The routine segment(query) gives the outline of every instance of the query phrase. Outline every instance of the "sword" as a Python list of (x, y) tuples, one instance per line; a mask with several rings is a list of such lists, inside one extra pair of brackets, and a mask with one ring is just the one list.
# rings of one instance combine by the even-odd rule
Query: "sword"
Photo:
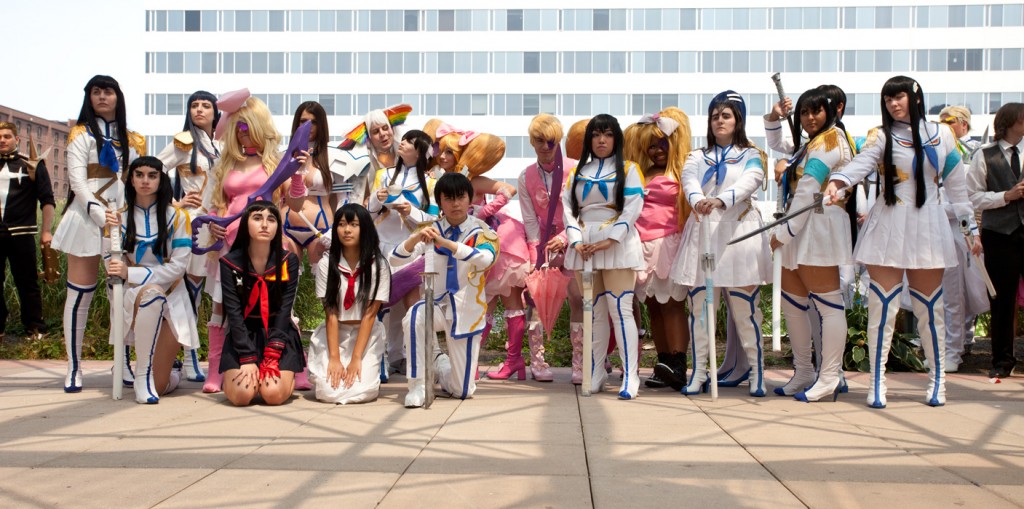
[(434, 304), (434, 289), (435, 265), (433, 245), (428, 245), (424, 257), (424, 271), (420, 274), (423, 282), (424, 304), (424, 332), (423, 336), (425, 341), (424, 358), (425, 395), (424, 408), (429, 409), (435, 397), (434, 390), (434, 370), (433, 366), (434, 358), (433, 344), (437, 336), (433, 326)]
[[(593, 362), (593, 275), (592, 260), (584, 260), (582, 278), (583, 322), (583, 360), (585, 364), (581, 389), (582, 395), (589, 397), (591, 393)], [(589, 241), (589, 236), (585, 227), (580, 229), (583, 237), (582, 242), (585, 246)]]
[(732, 245), (760, 234), (803, 214), (813, 210), (817, 213), (823, 213), (825, 205), (822, 193), (815, 193), (811, 204), (801, 208), (782, 217), (758, 229), (741, 236), (730, 241), (727, 245)]
[[(783, 88), (781, 80), (780, 73), (776, 73), (771, 76), (771, 78), (775, 84), (780, 101), (784, 101), (786, 96)], [(792, 117), (790, 115), (786, 115), (785, 117), (789, 125), (791, 133), (794, 129), (794, 125)]]
[[(773, 253), (773, 261), (772, 278), (773, 276), (771, 317), (772, 329), (772, 349), (777, 352), (781, 350), (781, 288), (782, 266), (782, 256), (781, 247)], [(774, 217), (777, 220), (784, 215), (784, 191), (779, 184), (777, 187), (777, 207)]]
[[(701, 257), (701, 262), (705, 277), (705, 310), (703, 314), (709, 343), (710, 385), (712, 401), (717, 401), (718, 395), (717, 352), (716, 347), (715, 328), (716, 311), (715, 307), (713, 273), (715, 269), (715, 257), (713, 247), (711, 243), (711, 228), (709, 215), (704, 217), (705, 223), (701, 225), (701, 240), (704, 247), (704, 251)], [(703, 369), (703, 366), (694, 366), (694, 370)]]
[[(970, 249), (970, 241), (972, 234), (967, 220), (963, 219), (960, 223), (960, 227), (961, 231), (968, 243), (968, 249), (971, 254), (975, 266), (978, 272), (986, 286), (987, 292), (992, 299), (996, 299), (996, 291), (989, 275), (980, 256), (973, 253)], [(974, 242), (981, 242), (978, 240)]]
[[(124, 325), (123, 280), (119, 276), (107, 275), (112, 287), (111, 294), (112, 298), (110, 303), (112, 313), (111, 322), (111, 333), (114, 345), (114, 362), (112, 378), (112, 396), (114, 400), (121, 400), (123, 387), (123, 368), (125, 363), (124, 332)], [(121, 235), (119, 226), (107, 229), (109, 240), (109, 252), (111, 260), (121, 261), (123, 252)]]

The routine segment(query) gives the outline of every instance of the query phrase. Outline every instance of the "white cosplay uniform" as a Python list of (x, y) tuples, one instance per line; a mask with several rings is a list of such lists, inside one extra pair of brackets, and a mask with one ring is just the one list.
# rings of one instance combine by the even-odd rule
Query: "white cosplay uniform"
[[(635, 224), (643, 208), (643, 177), (638, 165), (631, 161), (624, 161), (625, 178), (623, 183), (616, 177), (616, 159), (612, 156), (604, 159), (595, 159), (573, 170), (568, 177), (561, 197), (568, 244), (563, 267), (576, 271), (583, 270), (583, 259), (573, 247), (580, 243), (591, 244), (608, 239), (615, 241), (611, 247), (594, 253), (590, 260), (594, 270), (623, 269), (639, 271), (645, 267), (642, 245)], [(639, 338), (632, 312), (634, 297), (634, 284), (617, 294), (609, 288), (593, 298), (593, 355), (588, 367), (585, 363), (582, 369), (590, 369), (592, 373), (591, 391), (602, 391), (607, 375), (604, 366), (610, 339), (609, 316), (620, 341), (619, 351), (623, 365), (623, 381), (618, 395), (624, 400), (637, 397), (639, 386), (638, 364)], [(617, 211), (614, 205), (617, 188), (623, 185), (624, 201), (622, 211)], [(574, 191), (579, 205), (579, 218), (572, 215), (571, 197)]]
[[(730, 316), (739, 334), (741, 343), (751, 365), (750, 395), (764, 396), (762, 342), (760, 329), (759, 286), (770, 278), (771, 262), (767, 236), (763, 234), (728, 247), (729, 240), (762, 227), (762, 220), (751, 199), (765, 178), (764, 153), (754, 147), (738, 148), (731, 145), (727, 147), (716, 146), (691, 152), (681, 173), (682, 189), (692, 207), (705, 198), (719, 198), (724, 204), (724, 208), (714, 210), (698, 222), (698, 213), (691, 214), (683, 230), (683, 240), (672, 270), (672, 280), (689, 288), (690, 324), (695, 369), (689, 383), (683, 390), (683, 394), (693, 394), (706, 389), (709, 345), (706, 328), (698, 325), (704, 320), (705, 276), (699, 256), (705, 249), (701, 241), (703, 228), (710, 228), (711, 250), (715, 255), (715, 270), (712, 276), (716, 288), (726, 295)], [(717, 309), (719, 291), (713, 297), (713, 309)], [(740, 290), (745, 286), (756, 286), (751, 292)]]
[[(432, 359), (425, 359), (424, 317), (423, 313), (425, 302), (421, 300), (412, 306), (402, 322), (407, 354), (407, 372), (409, 391), (405, 403), (407, 407), (423, 406), (425, 392), (423, 365), (425, 360), (434, 363), (434, 372), (442, 388), (453, 396), (462, 399), (471, 398), (476, 389), (475, 376), (479, 351), (479, 337), (486, 325), (487, 299), (485, 292), (485, 271), (495, 262), (498, 251), (498, 236), (481, 220), (469, 215), (463, 223), (452, 226), (444, 218), (432, 224), (443, 236), (457, 244), (455, 253), (443, 248), (428, 247), (426, 243), (418, 243), (410, 254), (401, 242), (390, 254), (391, 265), (397, 268), (410, 263), (421, 255), (434, 257), (433, 263), (437, 274), (434, 279), (435, 298), (434, 302), (433, 331), (444, 330), (449, 354), (441, 354)], [(436, 343), (436, 334), (430, 334), (436, 352), (441, 352)]]
[[(377, 190), (387, 189), (397, 169), (393, 168), (382, 168), (376, 171), (368, 202), (368, 211), (373, 215), (380, 240), (381, 253), (390, 253), (414, 231), (416, 224), (435, 220), (439, 214), (439, 209), (433, 198), (433, 187), (436, 180), (428, 175), (425, 179), (428, 189), (421, 189), (415, 166), (401, 169), (395, 180), (395, 187), (391, 190), (402, 189), (396, 194), (391, 195), (382, 203), (377, 197)], [(405, 313), (404, 306), (399, 303), (394, 306), (395, 310), (388, 308), (382, 314), (388, 337), (386, 355), (391, 361), (397, 361), (407, 357), (403, 349), (403, 341), (401, 325)], [(412, 207), (409, 216), (404, 220), (397, 211), (391, 210), (390, 206), (396, 203), (410, 203)], [(416, 277), (414, 273), (400, 274), (396, 271), (396, 280), (401, 280), (405, 277)], [(422, 207), (429, 195), (431, 205), (425, 209)], [(387, 380), (386, 371), (382, 371), (382, 379)]]
[[(199, 140), (194, 139), (191, 132), (185, 131), (174, 136), (173, 142), (165, 147), (157, 156), (164, 164), (164, 171), (180, 182), (182, 190), (186, 193), (197, 193), (202, 197), (207, 194), (207, 186), (212, 191), (213, 186), (210, 177), (213, 167), (219, 158), (219, 151), (205, 131), (199, 130)], [(190, 275), (203, 277), (207, 274), (205, 257), (197, 256), (191, 259), (187, 272)], [(193, 218), (209, 213), (205, 205), (185, 210)], [(198, 142), (195, 171), (191, 167), (192, 151)], [(205, 234), (199, 240), (201, 245), (207, 245), (209, 242)]]
[[(129, 274), (124, 283), (124, 318), (125, 344), (134, 344), (136, 353), (136, 379), (134, 385), (137, 403), (157, 403), (160, 395), (154, 386), (152, 370), (152, 357), (163, 323), (169, 325), (178, 343), (187, 348), (199, 348), (199, 336), (188, 292), (181, 283), (190, 260), (192, 247), (190, 219), (186, 211), (169, 207), (166, 212), (167, 234), (164, 256), (155, 256), (153, 246), (158, 240), (159, 225), (156, 203), (146, 208), (136, 206), (133, 211), (136, 228), (136, 243), (132, 252), (125, 254)], [(171, 376), (168, 392), (177, 386), (176, 373)], [(122, 224), (120, 230), (123, 238), (126, 226)], [(112, 310), (111, 321), (115, 317)], [(103, 257), (109, 260), (109, 254)]]
[[(843, 384), (841, 373), (847, 326), (842, 291), (838, 288), (830, 292), (795, 295), (784, 292), (781, 307), (784, 311), (794, 356), (794, 375), (786, 385), (775, 389), (775, 393), (813, 401), (832, 393)], [(843, 206), (826, 206), (822, 213), (810, 212), (793, 218), (776, 229), (775, 238), (784, 245), (780, 247), (783, 267), (794, 271), (800, 266), (836, 267), (852, 263), (851, 236), (849, 217)], [(813, 203), (815, 193), (820, 193), (827, 184), (829, 175), (853, 160), (853, 152), (844, 131), (835, 126), (818, 134), (793, 156), (798, 159), (795, 182), (786, 182), (790, 189), (796, 188), (790, 200), (789, 210), (797, 210)], [(819, 355), (818, 364), (821, 368), (817, 376), (811, 359), (812, 323), (817, 320), (823, 340), (815, 349)], [(770, 142), (780, 134), (779, 123), (765, 121)], [(809, 312), (813, 306), (815, 316)]]
[[(101, 244), (102, 228), (106, 221), (105, 213), (108, 208), (121, 209), (124, 203), (124, 185), (121, 179), (128, 168), (122, 168), (121, 154), (124, 149), (116, 139), (117, 127), (116, 122), (106, 122), (98, 117), (96, 121), (102, 131), (102, 142), (110, 142), (117, 160), (117, 168), (105, 166), (100, 162), (97, 152), (97, 138), (85, 126), (77, 125), (72, 128), (68, 136), (68, 174), (70, 189), (75, 195), (74, 201), (68, 206), (53, 236), (52, 247), (67, 254), (82, 257), (101, 255), (103, 248)], [(129, 130), (128, 137), (129, 162), (146, 154), (145, 139), (139, 134)]]
[[(342, 382), (337, 388), (332, 387), (327, 373), (330, 357), (325, 322), (318, 326), (311, 336), (308, 366), (311, 380), (315, 386), (317, 400), (338, 404), (357, 403), (372, 401), (378, 397), (380, 382), (378, 375), (385, 345), (385, 335), (382, 323), (374, 319), (371, 332), (362, 355), (361, 376), (347, 389)], [(347, 261), (341, 256), (338, 266), (340, 272), (337, 308), (337, 318), (338, 336), (341, 364), (346, 367), (351, 360), (360, 328), (358, 324), (340, 323), (346, 321), (362, 320), (365, 304), (375, 301), (388, 302), (390, 289), (390, 266), (386, 260), (380, 260), (383, 270), (379, 271), (377, 266), (371, 267), (369, 276), (371, 293), (365, 303), (354, 301), (346, 309), (345, 298), (348, 291), (357, 296), (359, 283), (364, 276), (360, 267), (350, 268)], [(318, 263), (316, 275), (316, 295), (321, 299), (325, 298), (327, 291), (327, 281), (330, 262), (328, 256), (324, 256)]]
[[(86, 126), (76, 125), (70, 131), (68, 137), (68, 177), (71, 191), (75, 194), (74, 200), (67, 206), (52, 239), (52, 247), (67, 254), (82, 257), (99, 256), (108, 244), (102, 239), (107, 209), (121, 210), (124, 202), (124, 187), (122, 179), (125, 171), (121, 157), (123, 150), (129, 150), (128, 162), (146, 154), (145, 137), (128, 130), (128, 147), (122, 147), (117, 138), (117, 122), (107, 122), (97, 117), (96, 122), (102, 132), (98, 139)], [(79, 362), (90, 305), (97, 286), (80, 286), (68, 281), (64, 313), (64, 334), (68, 359), (68, 369), (64, 387), (66, 392), (79, 392), (82, 386), (82, 374)], [(109, 142), (102, 164), (96, 147), (104, 147)], [(130, 383), (130, 369), (125, 369), (125, 382)]]
[(349, 203), (364, 204), (368, 185), (369, 173), (372, 167), (369, 155), (364, 147), (357, 147), (348, 151), (329, 146), (327, 154), (328, 161), (332, 174), (332, 186), (331, 193), (337, 195), (337, 202), (338, 208)]
[[(894, 190), (897, 200), (891, 207), (881, 195), (870, 210), (862, 228), (854, 255), (858, 263), (906, 269), (943, 269), (958, 264), (953, 236), (939, 192), (940, 182), (957, 217), (970, 222), (973, 213), (966, 191), (966, 175), (953, 133), (947, 126), (922, 120), (919, 126), (923, 149), (923, 176), (926, 199), (921, 207), (916, 207), (915, 156), (911, 126), (904, 122), (894, 122), (891, 130), (893, 139), (892, 158), (896, 171)], [(869, 308), (869, 350), (872, 373), (867, 400), (870, 406), (881, 408), (886, 405), (884, 373), (902, 286), (898, 285), (887, 291), (873, 282), (870, 287)], [(921, 341), (929, 366), (929, 383), (925, 402), (936, 407), (945, 403), (944, 370), (945, 331), (943, 295), (941, 286), (930, 295), (923, 295), (911, 288), (914, 313), (918, 320)], [(871, 130), (861, 152), (840, 171), (829, 178), (852, 186), (876, 171), (882, 174), (886, 139), (881, 127)]]

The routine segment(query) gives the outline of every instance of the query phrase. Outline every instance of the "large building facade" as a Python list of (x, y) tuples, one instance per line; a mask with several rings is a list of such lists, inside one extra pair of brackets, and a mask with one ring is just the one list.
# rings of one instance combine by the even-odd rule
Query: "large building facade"
[(748, 134), (763, 147), (764, 131), (760, 118), (777, 98), (770, 74), (781, 71), (786, 91), (795, 99), (802, 91), (826, 82), (840, 85), (849, 96), (846, 123), (852, 134), (861, 134), (881, 121), (879, 90), (886, 79), (899, 73), (914, 77), (923, 85), (930, 114), (949, 104), (966, 104), (974, 114), (973, 135), (979, 137), (1001, 103), (1022, 100), (1024, 73), (1024, 3), (962, 1), (949, 5), (851, 0), (838, 7), (829, 2), (696, 0), (681, 8), (675, 3), (651, 1), (581, 3), (555, 0), (504, 3), (498, 8), (472, 1), (423, 2), (395, 1), (378, 7), (311, 0), (292, 0), (284, 11), (279, 2), (253, 0), (225, 9), (222, 3), (180, 0), (171, 11), (164, 2), (147, 0), (145, 18), (145, 117), (132, 126), (147, 135), (155, 152), (181, 127), (186, 97), (197, 88), (219, 92), (246, 87), (269, 104), (281, 131), (286, 134), (296, 105), (314, 99), (327, 108), (332, 136), (343, 136), (367, 110), (404, 102), (414, 106), (408, 125), (418, 127), (433, 116), (457, 126), (497, 134), (507, 141), (507, 155), (490, 176), (513, 179), (533, 156), (526, 135), (529, 118), (542, 111), (558, 115), (565, 124), (600, 113), (613, 113), (625, 125), (667, 106), (678, 106), (690, 116), (695, 148), (705, 144), (707, 102), (717, 93), (730, 88), (744, 95), (748, 106)]
[(30, 153), (29, 145), (30, 139), (36, 146), (37, 154), (45, 157), (46, 165), (55, 197), (59, 200), (66, 199), (69, 191), (69, 183), (67, 173), (67, 138), (73, 121), (60, 122), (46, 119), (5, 106), (0, 105), (0, 122), (9, 122), (15, 124), (19, 132), (20, 145), (19, 152), (26, 155)]

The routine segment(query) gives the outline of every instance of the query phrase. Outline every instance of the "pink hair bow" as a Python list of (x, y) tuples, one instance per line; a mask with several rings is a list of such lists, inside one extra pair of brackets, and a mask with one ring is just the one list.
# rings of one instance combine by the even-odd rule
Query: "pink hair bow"
[[(239, 90), (224, 93), (219, 98), (217, 102), (217, 107), (224, 117), (229, 116), (240, 109), (251, 95), (247, 87)], [(235, 125), (233, 122), (223, 121), (216, 126), (214, 139), (220, 140), (229, 129), (234, 129)]]
[(437, 128), (435, 140), (439, 140), (445, 136), (452, 133), (461, 135), (459, 142), (460, 147), (466, 145), (480, 134), (473, 131), (466, 131), (457, 129), (447, 123), (443, 123)]
[(637, 122), (640, 124), (656, 124), (659, 129), (667, 136), (671, 136), (679, 126), (679, 122), (671, 118), (662, 116), (656, 112), (655, 114), (645, 115)]

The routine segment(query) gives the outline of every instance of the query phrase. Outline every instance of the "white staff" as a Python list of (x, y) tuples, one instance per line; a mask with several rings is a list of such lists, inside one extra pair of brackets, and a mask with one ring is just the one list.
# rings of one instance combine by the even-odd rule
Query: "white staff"
[[(716, 349), (715, 324), (717, 310), (714, 305), (715, 301), (715, 291), (712, 273), (715, 269), (715, 258), (714, 251), (711, 241), (711, 232), (710, 215), (704, 217), (705, 222), (701, 227), (701, 239), (704, 249), (702, 256), (702, 266), (705, 277), (705, 311), (702, 317), (705, 321), (709, 345), (710, 381), (710, 386), (712, 401), (716, 401), (718, 397), (717, 372), (717, 353)], [(695, 366), (694, 370), (703, 369), (703, 366)]]
[(424, 304), (424, 332), (423, 336), (425, 344), (424, 357), (426, 361), (424, 364), (425, 394), (424, 408), (429, 409), (434, 399), (434, 375), (433, 363), (434, 357), (433, 344), (437, 336), (435, 331), (433, 318), (434, 314), (434, 279), (436, 275), (435, 268), (435, 256), (432, 244), (424, 253), (425, 270), (421, 274), (423, 284)]
[[(122, 399), (123, 382), (122, 378), (125, 361), (124, 335), (124, 304), (123, 279), (116, 275), (107, 274), (112, 287), (111, 308), (113, 312), (111, 322), (111, 335), (113, 336), (114, 362), (112, 380), (112, 396), (114, 400)], [(107, 229), (107, 235), (109, 239), (109, 251), (110, 259), (114, 261), (121, 261), (123, 253), (119, 221), (118, 224)]]
[[(583, 396), (589, 397), (591, 393), (593, 362), (593, 287), (593, 263), (592, 258), (584, 258), (582, 278), (583, 322), (583, 359), (584, 365), (581, 391)], [(582, 242), (585, 245), (589, 243), (589, 235), (586, 227), (581, 227)]]

